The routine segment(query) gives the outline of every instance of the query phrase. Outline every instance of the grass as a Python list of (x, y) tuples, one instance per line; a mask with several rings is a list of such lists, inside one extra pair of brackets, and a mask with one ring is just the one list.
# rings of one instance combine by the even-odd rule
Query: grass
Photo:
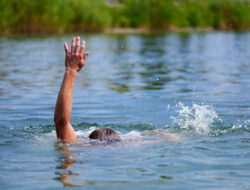
[(146, 28), (152, 30), (168, 30), (173, 27), (177, 28), (190, 27), (195, 28), (208, 27), (220, 30), (250, 30), (250, 2), (247, 0), (120, 0), (115, 4), (111, 6), (106, 4), (106, 0), (0, 0), (0, 32), (2, 35), (11, 34), (33, 34), (79, 32), (104, 31), (107, 28)]

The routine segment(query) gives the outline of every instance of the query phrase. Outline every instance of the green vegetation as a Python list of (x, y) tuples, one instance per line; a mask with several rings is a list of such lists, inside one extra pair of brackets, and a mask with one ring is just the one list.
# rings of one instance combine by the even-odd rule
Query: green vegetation
[(250, 1), (246, 0), (121, 0), (112, 5), (108, 5), (105, 0), (0, 0), (0, 32), (3, 36), (4, 34), (29, 33), (58, 33), (75, 32), (101, 31), (107, 28), (146, 28), (154, 30), (166, 30), (174, 28), (191, 27), (195, 28), (200, 27), (208, 27), (221, 30), (246, 30), (250, 29)]

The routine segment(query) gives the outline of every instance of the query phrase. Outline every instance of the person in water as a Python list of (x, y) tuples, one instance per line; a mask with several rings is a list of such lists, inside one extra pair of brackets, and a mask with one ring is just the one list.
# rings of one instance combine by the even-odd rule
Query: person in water
[[(64, 43), (65, 55), (66, 53), (65, 60), (65, 72), (62, 84), (58, 96), (55, 109), (54, 118), (56, 129), (57, 138), (65, 142), (73, 142), (77, 139), (76, 134), (70, 122), (71, 113), (72, 109), (72, 102), (74, 85), (77, 74), (82, 68), (85, 64), (89, 52), (85, 52), (85, 41), (80, 42), (80, 37), (74, 38), (72, 40), (71, 50), (70, 52), (67, 43)], [(92, 132), (89, 136), (90, 139), (94, 139), (102, 141), (109, 141), (107, 142), (118, 141), (120, 138), (116, 132), (111, 129), (107, 128), (101, 128)]]
[[(70, 120), (72, 108), (72, 102), (74, 85), (77, 74), (82, 68), (85, 64), (89, 52), (85, 52), (85, 41), (80, 42), (80, 37), (73, 37), (70, 52), (66, 42), (64, 43), (65, 55), (66, 53), (65, 60), (65, 71), (63, 80), (58, 96), (55, 109), (54, 117), (54, 121), (56, 129), (57, 138), (65, 142), (75, 142), (77, 137), (73, 127), (70, 123)], [(109, 128), (100, 128), (93, 131), (89, 136), (89, 138), (101, 141), (112, 142), (116, 142), (120, 140), (119, 135), (113, 130)], [(168, 133), (164, 131), (153, 131), (150, 135), (164, 135), (169, 137), (169, 141), (178, 140), (177, 136)], [(136, 144), (148, 144), (159, 143), (164, 142), (161, 140), (156, 141), (146, 141)]]

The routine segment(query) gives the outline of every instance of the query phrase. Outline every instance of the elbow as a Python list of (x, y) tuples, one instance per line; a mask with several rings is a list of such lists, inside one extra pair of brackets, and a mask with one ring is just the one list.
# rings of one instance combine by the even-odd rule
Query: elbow
[(59, 116), (61, 117), (55, 116), (54, 117), (54, 122), (56, 126), (61, 126), (67, 123), (68, 123), (68, 119), (64, 117)]

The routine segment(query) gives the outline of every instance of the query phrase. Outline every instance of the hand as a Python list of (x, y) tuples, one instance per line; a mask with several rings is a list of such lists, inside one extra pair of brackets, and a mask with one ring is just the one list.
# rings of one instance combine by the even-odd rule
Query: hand
[[(71, 52), (69, 52), (69, 50), (68, 46), (66, 42), (64, 43), (64, 47), (66, 55), (65, 58), (65, 62), (66, 70), (80, 71), (81, 69), (84, 65), (87, 57), (89, 53), (89, 52), (84, 53), (85, 47), (85, 41), (82, 41), (81, 46), (80, 48), (80, 38), (79, 35), (77, 38), (73, 37), (72, 42), (71, 48)], [(79, 48), (80, 49), (80, 53), (79, 50)]]

